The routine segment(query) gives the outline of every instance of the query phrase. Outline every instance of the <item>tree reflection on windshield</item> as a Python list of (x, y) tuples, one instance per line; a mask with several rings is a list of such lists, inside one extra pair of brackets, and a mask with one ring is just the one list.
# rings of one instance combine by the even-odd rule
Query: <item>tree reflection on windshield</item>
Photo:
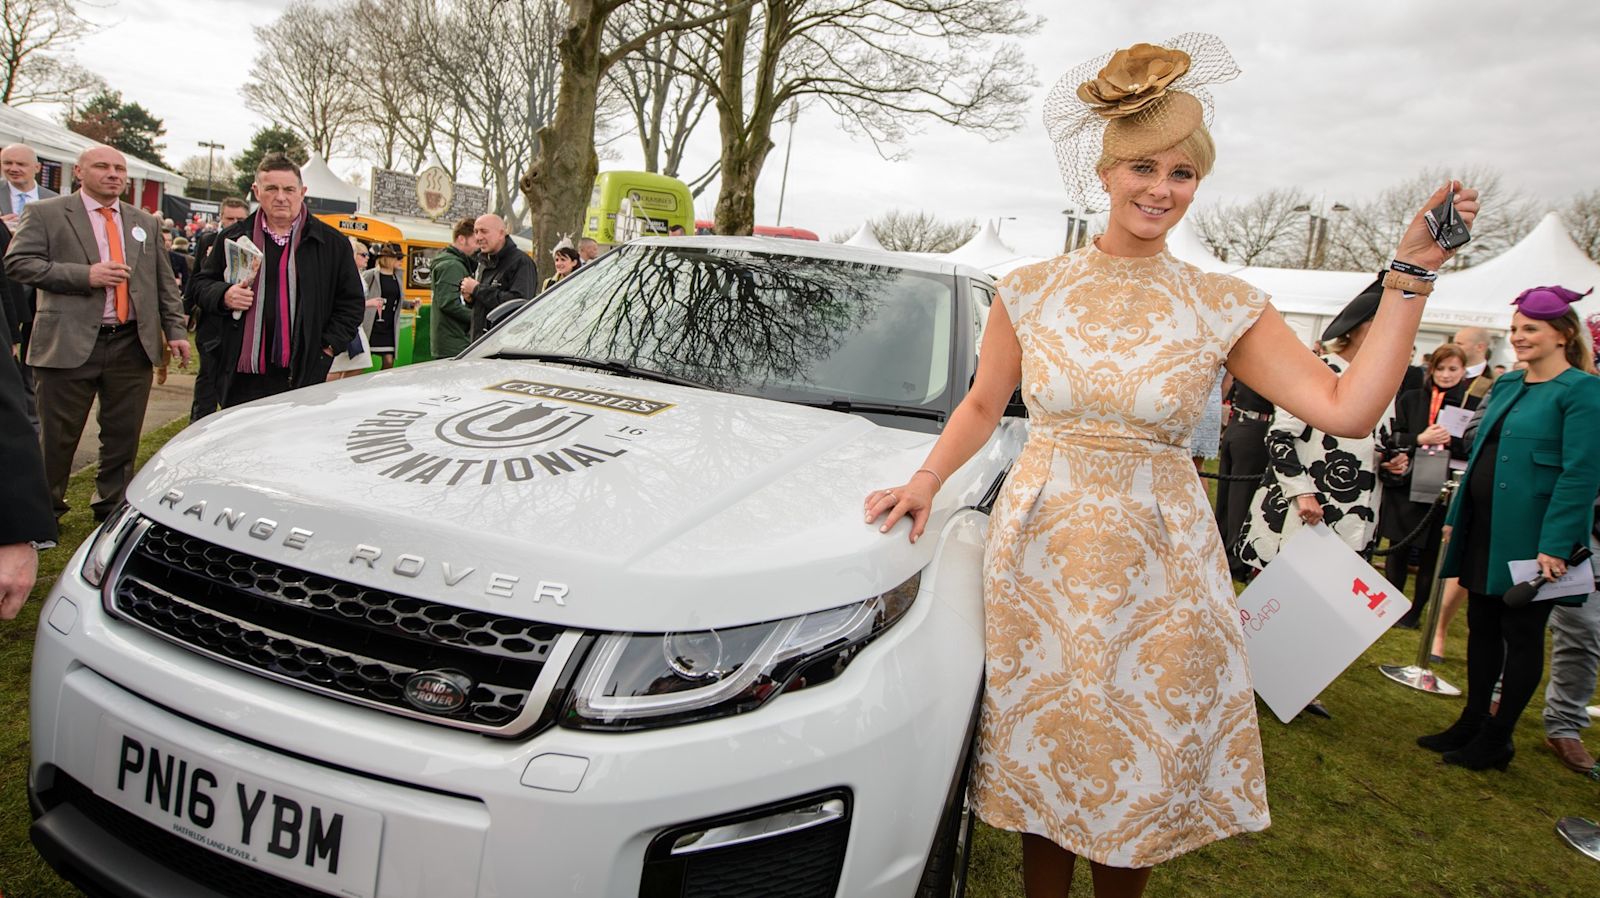
[(935, 402), (948, 388), (953, 294), (949, 279), (885, 266), (794, 256), (696, 247), (628, 246), (609, 255), (519, 315), (473, 355), (500, 351), (554, 353), (624, 361), (729, 390), (792, 398), (799, 394), (917, 405)]

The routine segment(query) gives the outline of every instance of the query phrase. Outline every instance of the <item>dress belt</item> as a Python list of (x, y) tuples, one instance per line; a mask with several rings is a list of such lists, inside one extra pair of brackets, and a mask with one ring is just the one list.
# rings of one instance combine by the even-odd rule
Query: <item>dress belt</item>
[(122, 332), (136, 328), (136, 320), (128, 320), (130, 321), (114, 324), (99, 324), (98, 333), (101, 338), (113, 336)]
[(1029, 441), (1037, 440), (1056, 446), (1102, 451), (1148, 455), (1160, 455), (1174, 453), (1187, 457), (1189, 445), (1168, 442), (1151, 438), (1105, 434), (1093, 434), (1035, 425), (1030, 430)]

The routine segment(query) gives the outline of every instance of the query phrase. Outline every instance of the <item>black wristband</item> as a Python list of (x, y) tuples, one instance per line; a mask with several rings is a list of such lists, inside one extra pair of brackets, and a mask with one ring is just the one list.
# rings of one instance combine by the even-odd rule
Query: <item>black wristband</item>
[(1393, 259), (1389, 267), (1396, 272), (1425, 280), (1432, 280), (1437, 277), (1437, 273), (1426, 269), (1419, 266)]

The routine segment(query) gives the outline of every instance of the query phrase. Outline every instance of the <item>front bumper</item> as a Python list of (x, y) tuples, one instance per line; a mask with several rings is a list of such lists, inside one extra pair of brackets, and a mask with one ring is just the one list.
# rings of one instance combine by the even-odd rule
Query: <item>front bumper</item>
[[(843, 795), (848, 804), (848, 834), (837, 870), (839, 895), (904, 897), (913, 894), (960, 758), (982, 674), (982, 637), (973, 563), (981, 553), (981, 533), (956, 526), (913, 608), (832, 682), (781, 697), (750, 714), (674, 728), (621, 734), (551, 729), (529, 740), (507, 741), (454, 731), (319, 697), (205, 659), (106, 616), (97, 591), (77, 577), (80, 558), (71, 562), (43, 611), (33, 663), (31, 790), (36, 796), (35, 842), (56, 869), (114, 895), (245, 894), (192, 879), (121, 837), (104, 808), (87, 814), (83, 805), (104, 802), (109, 731), (145, 734), (199, 763), (233, 770), (381, 817), (374, 878), (331, 893), (401, 896), (640, 896), (643, 871), (661, 835), (690, 824), (819, 795)], [(783, 877), (782, 857), (762, 861), (774, 877)]]

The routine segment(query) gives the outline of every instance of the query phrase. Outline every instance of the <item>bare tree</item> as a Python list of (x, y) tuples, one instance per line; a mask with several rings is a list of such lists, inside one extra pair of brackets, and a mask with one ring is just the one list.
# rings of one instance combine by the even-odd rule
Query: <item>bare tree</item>
[(1428, 170), (1384, 190), (1371, 199), (1350, 204), (1349, 211), (1332, 216), (1325, 267), (1342, 270), (1377, 271), (1391, 260), (1401, 235), (1424, 201), (1451, 176), (1480, 191), (1484, 209), (1472, 226), (1472, 242), (1458, 252), (1447, 265), (1450, 270), (1461, 269), (1488, 260), (1516, 244), (1538, 223), (1538, 205), (1524, 194), (1506, 185), (1497, 171), (1478, 167), (1450, 172)]
[(413, 36), (407, 50), (422, 71), (414, 77), (427, 94), (413, 101), (416, 133), (428, 137), (429, 148), (459, 177), (470, 160), (476, 163), (484, 185), (490, 190), (492, 207), (516, 230), (527, 221), (528, 207), (520, 195), (517, 179), (533, 160), (535, 135), (552, 119), (561, 72), (557, 43), (561, 39), (563, 4), (558, 0), (507, 0), (490, 4), (453, 0), (404, 0), (400, 29)]
[(34, 103), (64, 103), (71, 105), (80, 98), (106, 89), (106, 84), (98, 75), (55, 54), (98, 28), (82, 16), (82, 9), (93, 4), (63, 0), (0, 0), (0, 102), (13, 106)]
[(1194, 216), (1195, 226), (1203, 242), (1220, 259), (1238, 264), (1295, 268), (1304, 267), (1309, 256), (1307, 250), (1309, 197), (1298, 189), (1273, 190), (1244, 201), (1210, 207)]
[(364, 111), (362, 101), (351, 81), (355, 73), (365, 70), (368, 59), (355, 53), (371, 36), (357, 31), (359, 20), (352, 17), (347, 9), (319, 7), (313, 0), (295, 0), (274, 23), (252, 29), (261, 48), (253, 62), (249, 79), (241, 90), (248, 108), (295, 131), (304, 138), (309, 149), (327, 158), (348, 147), (360, 128)]
[(435, 142), (439, 125), (449, 118), (449, 101), (443, 92), (436, 92), (426, 62), (425, 43), (435, 38), (414, 27), (419, 23), (403, 0), (349, 0), (338, 9), (341, 14), (360, 22), (385, 22), (389, 27), (369, 33), (367, 40), (380, 48), (379, 52), (364, 54), (361, 77), (350, 79), (350, 86), (361, 102), (360, 129), (355, 142), (361, 152), (384, 168), (417, 170), (436, 149)]
[(230, 161), (220, 156), (195, 155), (184, 158), (175, 170), (189, 180), (189, 191), (198, 191), (208, 184), (214, 193), (228, 195), (234, 193), (238, 172)]
[(578, 232), (599, 164), (595, 147), (601, 83), (612, 67), (662, 33), (703, 27), (744, 8), (755, 0), (680, 0), (688, 14), (705, 12), (694, 17), (656, 22), (616, 42), (615, 31), (609, 28), (613, 15), (634, 3), (649, 3), (657, 0), (565, 0), (566, 14), (557, 45), (561, 75), (552, 118), (538, 133), (533, 159), (519, 183), (530, 207), (541, 276), (552, 270), (546, 257), (561, 235)]
[[(915, 252), (944, 253), (951, 252), (968, 242), (979, 228), (973, 218), (951, 221), (942, 220), (923, 210), (909, 212), (895, 209), (867, 222), (881, 245), (888, 250)], [(853, 230), (833, 234), (832, 240), (836, 243), (845, 243), (854, 235)]]
[(689, 61), (688, 69), (704, 82), (716, 103), (722, 139), (719, 194), (715, 213), (718, 233), (749, 234), (754, 224), (756, 184), (769, 151), (774, 119), (792, 102), (814, 97), (834, 113), (847, 131), (866, 136), (885, 155), (899, 153), (919, 122), (933, 120), (997, 137), (1020, 126), (1033, 73), (1017, 45), (995, 41), (1036, 31), (1040, 21), (1024, 12), (1020, 0), (756, 0), (738, 8), (706, 26), (707, 40), (715, 52)]
[[(641, 146), (644, 170), (679, 177), (689, 137), (700, 123), (712, 100), (702, 81), (682, 74), (688, 60), (709, 51), (701, 32), (667, 31), (656, 34), (632, 53), (623, 58), (607, 72), (605, 89), (616, 96), (628, 111)], [(693, 18), (693, 8), (681, 0), (660, 0), (654, 3), (635, 4), (620, 10), (610, 21), (611, 42), (622, 45), (633, 34), (650, 30), (656, 23)], [(704, 187), (706, 172), (688, 179)]]
[(1562, 219), (1575, 243), (1593, 260), (1600, 263), (1600, 188), (1586, 194), (1575, 197), (1561, 213)]

